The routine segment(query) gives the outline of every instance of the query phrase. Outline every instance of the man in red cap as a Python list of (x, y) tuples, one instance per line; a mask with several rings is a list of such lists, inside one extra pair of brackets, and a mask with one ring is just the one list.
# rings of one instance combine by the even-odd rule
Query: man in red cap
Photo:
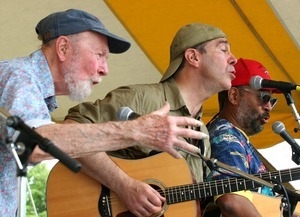
[[(266, 168), (259, 156), (257, 151), (250, 142), (248, 137), (256, 134), (262, 131), (264, 126), (268, 121), (270, 117), (270, 112), (278, 100), (271, 96), (274, 90), (264, 89), (256, 90), (250, 87), (250, 79), (254, 76), (259, 76), (265, 79), (271, 79), (270, 74), (262, 64), (256, 61), (242, 58), (235, 64), (236, 73), (236, 77), (232, 82), (232, 87), (227, 91), (220, 92), (218, 96), (220, 111), (208, 125), (211, 147), (211, 157), (237, 169), (250, 174), (254, 174), (266, 172)], [(232, 193), (220, 195), (215, 198), (215, 203), (219, 206), (223, 216), (237, 216), (250, 217), (261, 216), (251, 201), (252, 193), (249, 191), (240, 191)], [(232, 178), (232, 174), (226, 171), (224, 175), (213, 170), (210, 175), (212, 179), (217, 179)], [(273, 192), (270, 188), (263, 186), (260, 192), (266, 195), (273, 196)], [(236, 202), (232, 203), (233, 199)]]

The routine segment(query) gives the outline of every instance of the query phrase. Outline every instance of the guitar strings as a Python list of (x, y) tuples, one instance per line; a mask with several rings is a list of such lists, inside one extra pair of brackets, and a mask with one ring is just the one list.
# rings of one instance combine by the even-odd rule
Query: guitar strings
[[(226, 179), (222, 179), (183, 185), (167, 187), (164, 189), (157, 189), (158, 192), (167, 199), (166, 203), (170, 204), (182, 201), (186, 201), (191, 200), (203, 198), (210, 196), (215, 196), (220, 194), (232, 192), (242, 190), (247, 190), (254, 189), (261, 186), (257, 182), (255, 185), (254, 181), (241, 178), (230, 178)], [(295, 179), (293, 177), (293, 173), (300, 174), (300, 168), (294, 168), (290, 169), (281, 171), (275, 171), (259, 174), (255, 174), (255, 176), (259, 177), (265, 180), (269, 180), (271, 179), (276, 180), (281, 182), (282, 179), (292, 181), (300, 179), (300, 177)], [(110, 195), (108, 198), (110, 203), (115, 203), (118, 199), (113, 199)], [(253, 188), (247, 187), (252, 183)], [(288, 178), (285, 177), (288, 176)]]

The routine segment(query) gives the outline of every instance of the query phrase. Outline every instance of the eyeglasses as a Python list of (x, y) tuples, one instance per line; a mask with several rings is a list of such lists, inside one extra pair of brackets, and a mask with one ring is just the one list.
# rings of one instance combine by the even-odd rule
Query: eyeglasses
[(250, 90), (246, 88), (238, 88), (245, 91), (249, 93), (257, 95), (262, 103), (265, 104), (266, 104), (270, 102), (271, 106), (272, 109), (276, 104), (278, 100), (277, 99), (272, 97), (269, 93), (259, 91), (255, 91), (257, 92), (255, 93)]

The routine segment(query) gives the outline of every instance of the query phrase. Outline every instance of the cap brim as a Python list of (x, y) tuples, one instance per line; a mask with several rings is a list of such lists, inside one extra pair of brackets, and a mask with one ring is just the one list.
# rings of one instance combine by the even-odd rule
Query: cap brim
[(107, 35), (108, 39), (108, 46), (111, 54), (112, 53), (122, 53), (128, 50), (130, 47), (131, 46), (130, 42), (129, 42), (124, 39), (117, 36), (111, 35)]
[(283, 93), (281, 91), (276, 88), (263, 88), (259, 90), (272, 91), (272, 93), (277, 93), (278, 94)]
[(108, 45), (110, 53), (122, 53), (126, 51), (130, 48), (131, 44), (126, 40), (109, 32), (105, 29), (100, 29), (96, 28), (98, 29), (92, 29), (92, 31), (94, 31), (106, 36), (107, 36), (108, 41)]
[(181, 64), (183, 59), (183, 55), (180, 55), (172, 61), (168, 67), (166, 71), (162, 77), (160, 81), (161, 82), (165, 81), (166, 80), (174, 74), (177, 69), (178, 69)]

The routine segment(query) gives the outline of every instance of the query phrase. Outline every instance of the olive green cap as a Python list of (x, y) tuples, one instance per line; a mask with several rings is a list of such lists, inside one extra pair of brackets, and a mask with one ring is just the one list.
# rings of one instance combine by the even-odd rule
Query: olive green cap
[(186, 49), (194, 47), (200, 44), (214, 39), (221, 38), (228, 38), (222, 30), (218, 28), (208, 24), (193, 23), (182, 27), (176, 34), (171, 44), (170, 49), (170, 63), (168, 67), (161, 80), (161, 82), (166, 80), (173, 75), (180, 65), (183, 59), (183, 54)]

